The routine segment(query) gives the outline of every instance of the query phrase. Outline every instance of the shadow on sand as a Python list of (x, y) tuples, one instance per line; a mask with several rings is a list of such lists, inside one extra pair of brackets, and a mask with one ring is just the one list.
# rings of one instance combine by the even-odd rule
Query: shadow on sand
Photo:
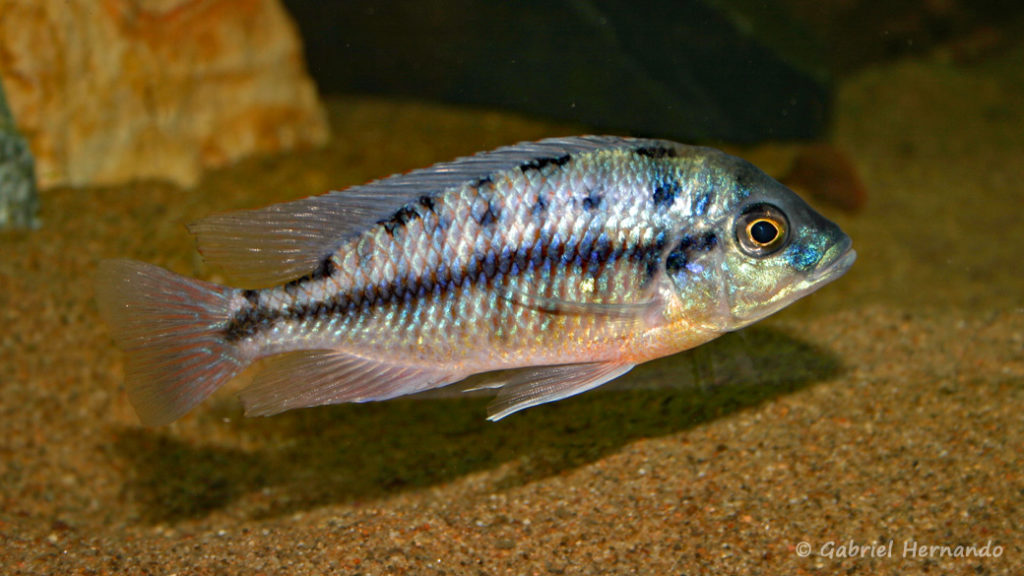
[(118, 430), (116, 452), (129, 469), (125, 490), (146, 522), (160, 523), (199, 517), (246, 497), (248, 515), (255, 517), (277, 516), (328, 504), (382, 498), (390, 494), (444, 482), (506, 463), (514, 463), (493, 488), (497, 490), (520, 485), (594, 461), (635, 439), (675, 433), (839, 375), (842, 363), (832, 353), (775, 329), (755, 326), (692, 351), (643, 365), (605, 389), (520, 412), (495, 424), (485, 421), (487, 398), (417, 399), (371, 404), (343, 405), (291, 412), (267, 419), (238, 419), (233, 397), (207, 406), (205, 418), (218, 419), (231, 416), (241, 444), (251, 449), (187, 443), (164, 431), (132, 427)]

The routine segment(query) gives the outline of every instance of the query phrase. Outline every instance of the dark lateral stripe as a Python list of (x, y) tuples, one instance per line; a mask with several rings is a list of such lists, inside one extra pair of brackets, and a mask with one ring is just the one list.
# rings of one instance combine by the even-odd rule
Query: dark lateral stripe
[(396, 279), (388, 283), (366, 285), (345, 293), (335, 294), (327, 300), (279, 310), (254, 305), (239, 311), (231, 318), (224, 330), (225, 339), (230, 342), (236, 342), (272, 328), (277, 321), (300, 321), (350, 313), (356, 310), (385, 305), (420, 297), (461, 285), (467, 277), (471, 283), (490, 282), (499, 276), (516, 275), (547, 266), (595, 267), (597, 273), (606, 265), (624, 258), (643, 266), (646, 281), (652, 279), (659, 269), (666, 242), (664, 233), (660, 233), (650, 244), (634, 246), (613, 246), (605, 237), (587, 238), (578, 245), (571, 248), (560, 243), (544, 242), (533, 248), (526, 247), (494, 253), (478, 254), (462, 268), (453, 270), (442, 265), (439, 269), (424, 274), (411, 283)]

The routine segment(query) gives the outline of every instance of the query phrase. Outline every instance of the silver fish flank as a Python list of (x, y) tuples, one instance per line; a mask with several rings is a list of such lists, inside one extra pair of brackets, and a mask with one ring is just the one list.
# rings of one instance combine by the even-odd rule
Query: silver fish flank
[(716, 150), (657, 140), (586, 136), (518, 144), (336, 192), (255, 210), (211, 216), (189, 227), (206, 259), (226, 270), (242, 288), (227, 287), (186, 278), (148, 264), (126, 260), (104, 261), (97, 274), (97, 302), (117, 341), (126, 352), (126, 380), (131, 401), (144, 424), (159, 425), (179, 418), (255, 360), (268, 357), (267, 366), (240, 395), (247, 415), (268, 415), (299, 407), (382, 400), (444, 387), (481, 372), (503, 371), (482, 386), (498, 390), (488, 416), (495, 420), (522, 409), (583, 392), (624, 374), (636, 364), (693, 347), (761, 319), (842, 275), (856, 259), (849, 237), (790, 191), (749, 163)]

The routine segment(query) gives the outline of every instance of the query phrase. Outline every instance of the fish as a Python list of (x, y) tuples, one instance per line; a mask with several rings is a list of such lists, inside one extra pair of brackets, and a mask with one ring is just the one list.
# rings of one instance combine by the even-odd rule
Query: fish
[(253, 362), (263, 359), (263, 367), (239, 394), (247, 416), (267, 416), (293, 409), (340, 403), (379, 401), (441, 389), (482, 373), (482, 381), (460, 391), (483, 390), (496, 394), (486, 417), (495, 421), (523, 409), (577, 395), (628, 373), (635, 365), (685, 350), (758, 321), (843, 275), (857, 258), (850, 237), (795, 194), (750, 163), (717, 150), (663, 140), (609, 136), (575, 136), (519, 143), (341, 190), (262, 208), (213, 215), (188, 226), (204, 259), (233, 278), (232, 287), (189, 278), (150, 264), (126, 259), (102, 260), (95, 276), (96, 301), (114, 339), (124, 351), (127, 395), (143, 424), (157, 427), (182, 417)]

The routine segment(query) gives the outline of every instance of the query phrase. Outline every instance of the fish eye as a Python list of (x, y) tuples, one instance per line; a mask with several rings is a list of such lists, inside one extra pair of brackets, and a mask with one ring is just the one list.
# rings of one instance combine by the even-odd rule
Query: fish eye
[(783, 212), (774, 206), (763, 204), (759, 204), (747, 208), (737, 219), (735, 225), (735, 231), (738, 243), (743, 251), (750, 256), (761, 257), (770, 255), (778, 251), (785, 246), (789, 236), (789, 229), (788, 220)]

